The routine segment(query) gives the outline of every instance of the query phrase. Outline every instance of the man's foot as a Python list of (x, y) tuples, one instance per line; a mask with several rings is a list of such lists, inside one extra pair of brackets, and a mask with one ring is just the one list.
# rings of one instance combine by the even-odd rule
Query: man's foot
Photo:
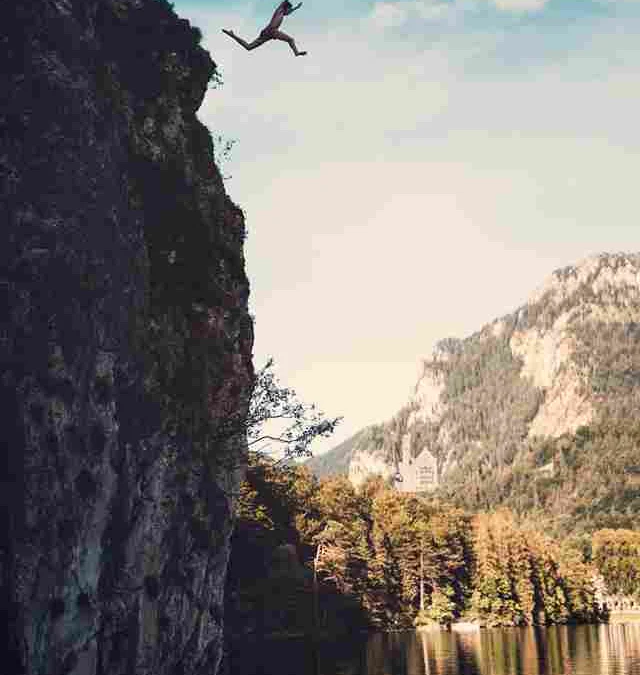
[(296, 56), (300, 56), (307, 55), (307, 52), (305, 51), (301, 51), (297, 53), (296, 52)]

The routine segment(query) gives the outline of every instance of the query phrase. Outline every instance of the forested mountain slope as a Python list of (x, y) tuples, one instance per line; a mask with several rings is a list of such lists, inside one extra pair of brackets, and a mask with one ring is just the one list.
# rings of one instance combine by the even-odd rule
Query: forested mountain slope
[(315, 476), (322, 478), (332, 475), (336, 475), (347, 474), (351, 460), (354, 446), (367, 431), (366, 429), (358, 432), (334, 448), (326, 454), (313, 457), (306, 463), (312, 471)]
[[(438, 343), (431, 358), (426, 361), (412, 399), (390, 421), (364, 430), (340, 448), (342, 465), (348, 459), (350, 480), (357, 484), (373, 472), (391, 477), (398, 472), (403, 479), (397, 487), (411, 491), (427, 491), (474, 511), (504, 504), (520, 512), (548, 518), (548, 527), (558, 532), (609, 526), (634, 527), (640, 507), (640, 421), (637, 414), (640, 409), (640, 254), (602, 254), (554, 272), (520, 309), (490, 323), (466, 339), (447, 339)], [(321, 459), (326, 468), (332, 459), (330, 455)]]

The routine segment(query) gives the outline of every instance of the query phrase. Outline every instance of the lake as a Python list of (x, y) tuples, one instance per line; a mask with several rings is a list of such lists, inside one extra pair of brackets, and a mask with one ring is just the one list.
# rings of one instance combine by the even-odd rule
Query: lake
[(533, 627), (529, 628), (487, 629), (476, 631), (446, 631), (379, 633), (323, 644), (315, 651), (303, 640), (286, 640), (264, 643), (252, 641), (230, 656), (227, 672), (233, 675), (624, 675), (640, 675), (640, 623), (620, 623), (605, 625)]

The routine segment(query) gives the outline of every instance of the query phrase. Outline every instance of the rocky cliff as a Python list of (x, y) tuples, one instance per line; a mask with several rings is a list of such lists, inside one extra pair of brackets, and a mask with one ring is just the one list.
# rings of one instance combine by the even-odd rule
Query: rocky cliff
[(348, 464), (348, 476), (357, 484), (374, 472), (391, 478), (398, 473), (398, 488), (433, 493), (474, 509), (506, 504), (528, 513), (539, 509), (572, 523), (631, 526), (640, 512), (636, 481), (640, 467), (640, 437), (635, 419), (640, 408), (640, 255), (602, 254), (555, 272), (517, 311), (494, 321), (469, 338), (441, 340), (425, 365), (411, 401), (388, 422), (358, 433), (348, 452), (341, 447), (341, 464)]
[(247, 310), (248, 284), (244, 270), (242, 212), (228, 198), (214, 163), (211, 137), (195, 114), (217, 69), (199, 43), (199, 31), (175, 15), (165, 0), (15, 0), (5, 4), (0, 31), (0, 408), (2, 412), (0, 484), (0, 671), (5, 675), (215, 674), (221, 655), (223, 589), (232, 520), (232, 501), (245, 451), (242, 426), (252, 386), (252, 323)]

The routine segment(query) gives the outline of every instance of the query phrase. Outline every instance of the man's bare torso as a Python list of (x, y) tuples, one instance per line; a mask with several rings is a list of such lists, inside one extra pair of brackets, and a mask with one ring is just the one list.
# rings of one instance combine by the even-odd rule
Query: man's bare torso
[(279, 29), (281, 25), (286, 14), (283, 2), (277, 7), (272, 16), (272, 17), (266, 27), (261, 31), (261, 35), (268, 36)]
[(270, 21), (267, 26), (268, 29), (275, 30), (279, 28), (282, 23), (285, 16), (284, 3), (281, 3), (276, 9)]

